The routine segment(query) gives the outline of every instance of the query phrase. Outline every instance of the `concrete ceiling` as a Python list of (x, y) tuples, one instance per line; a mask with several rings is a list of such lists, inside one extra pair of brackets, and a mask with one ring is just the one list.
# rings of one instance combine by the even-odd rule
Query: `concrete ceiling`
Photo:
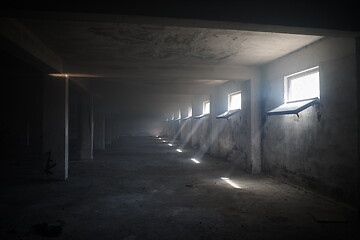
[(143, 84), (171, 85), (176, 84), (219, 84), (225, 80), (241, 78), (239, 71), (231, 71), (228, 69), (236, 69), (240, 66), (258, 66), (276, 59), (320, 39), (320, 36), (268, 32), (202, 28), (170, 26), (141, 23), (117, 23), (93, 21), (49, 20), (39, 19), (25, 19), (20, 21), (64, 60), (64, 72), (69, 73), (94, 75), (111, 81), (132, 82)]

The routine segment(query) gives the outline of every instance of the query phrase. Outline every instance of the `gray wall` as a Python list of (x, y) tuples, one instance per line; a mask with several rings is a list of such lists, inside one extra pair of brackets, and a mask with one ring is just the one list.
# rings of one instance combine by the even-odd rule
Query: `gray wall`
[[(152, 88), (148, 89), (142, 86), (131, 86), (125, 85), (120, 87), (115, 84), (109, 84), (108, 86), (104, 86), (104, 89), (100, 89), (104, 94), (106, 96), (101, 99), (105, 108), (104, 110), (107, 114), (107, 122), (113, 122), (111, 125), (107, 124), (108, 130), (117, 137), (126, 135), (130, 136), (157, 135), (166, 135), (172, 138), (174, 137), (179, 129), (179, 124), (173, 121), (169, 122), (165, 122), (165, 119), (171, 119), (172, 114), (176, 113), (174, 118), (178, 118), (178, 112), (184, 99), (189, 99), (188, 95), (170, 93), (171, 87), (169, 87), (168, 91), (156, 88), (155, 90)], [(114, 128), (113, 130), (109, 130), (109, 128)], [(180, 138), (180, 134), (178, 134), (178, 138)]]
[[(193, 147), (201, 149), (201, 151), (206, 152), (208, 151), (210, 138), (211, 110), (210, 112), (210, 116), (207, 116), (200, 119), (193, 119), (192, 122), (193, 134), (191, 137), (191, 144)], [(192, 105), (193, 107), (193, 116), (197, 116), (202, 114), (203, 112), (203, 102), (211, 99), (209, 95), (199, 95), (193, 97)], [(212, 104), (211, 100), (210, 103), (210, 109), (212, 105)]]
[[(230, 81), (216, 88), (212, 96), (212, 115), (211, 148), (211, 154), (217, 156), (224, 158), (244, 170), (250, 172), (252, 168), (251, 163), (251, 153), (250, 144), (251, 140), (250, 113), (250, 81), (241, 81)], [(242, 108), (239, 113), (237, 113), (229, 118), (228, 120), (224, 119), (216, 119), (216, 116), (225, 112), (228, 108), (228, 94), (236, 91), (241, 91), (242, 99)]]
[(43, 89), (44, 77), (42, 72), (13, 56), (0, 49), (0, 60), (2, 64), (1, 85), (2, 92), (0, 98), (1, 113), (0, 124), (0, 154), (1, 164), (0, 173), (3, 180), (9, 179), (11, 182), (15, 179), (28, 178), (33, 178), (43, 175), (44, 158), (42, 153), (43, 139), (43, 106), (42, 102), (43, 98)]
[[(268, 64), (263, 69), (263, 107), (264, 121), (262, 141), (262, 171), (265, 173), (352, 204), (356, 203), (358, 187), (357, 128), (357, 105), (355, 51), (355, 43), (353, 39), (326, 38)], [(309, 108), (301, 112), (298, 118), (296, 115), (266, 116), (266, 112), (282, 104), (284, 93), (284, 76), (315, 66), (320, 66), (320, 104)]]
[[(181, 121), (181, 125), (180, 129), (181, 131), (180, 136), (181, 142), (182, 140), (184, 146), (191, 146), (192, 125), (192, 118), (190, 118)], [(183, 103), (182, 107), (181, 108), (181, 114), (183, 119), (187, 117), (188, 117), (188, 111), (189, 107), (192, 107), (192, 97), (189, 97), (189, 100)]]

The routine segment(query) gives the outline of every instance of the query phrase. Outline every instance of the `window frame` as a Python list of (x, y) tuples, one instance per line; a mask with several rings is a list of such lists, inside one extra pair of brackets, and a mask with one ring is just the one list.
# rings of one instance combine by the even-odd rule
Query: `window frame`
[(184, 118), (182, 119), (185, 120), (192, 118), (193, 116), (192, 106), (188, 106), (187, 111), (187, 116)]
[[(177, 118), (174, 119), (174, 121), (178, 121), (181, 120), (181, 109), (178, 110), (176, 116), (177, 114)], [(175, 114), (174, 113), (174, 115), (175, 115)]]
[[(206, 100), (208, 101), (204, 101), (203, 104), (203, 115), (210, 114), (210, 100)], [(205, 112), (206, 106), (206, 104), (209, 104), (209, 111), (207, 112)]]
[[(203, 110), (201, 115), (195, 116), (194, 115), (193, 119), (200, 119), (206, 116), (209, 116), (210, 114), (211, 108), (210, 110), (211, 106), (210, 104), (211, 104), (210, 100), (207, 100), (203, 102), (202, 107), (203, 105)], [(209, 103), (209, 112), (205, 113), (205, 107), (206, 103)]]
[[(298, 117), (300, 112), (306, 109), (311, 106), (319, 103), (320, 99), (320, 81), (321, 83), (320, 74), (320, 67), (316, 66), (299, 72), (288, 75), (284, 77), (284, 104), (281, 105), (267, 112), (268, 115), (275, 115), (296, 114)], [(298, 78), (309, 75), (314, 73), (317, 72), (319, 76), (318, 81), (318, 83), (319, 91), (317, 96), (313, 96), (309, 98), (299, 99), (293, 99), (289, 100), (290, 87), (289, 80)]]
[[(236, 91), (229, 94), (228, 95), (228, 110), (221, 114), (216, 117), (218, 119), (227, 119), (227, 120), (233, 115), (241, 111), (242, 105), (242, 91)], [(231, 101), (231, 96), (238, 95), (236, 94), (240, 94), (240, 108), (238, 108), (230, 109)]]
[(193, 111), (192, 106), (189, 106), (188, 109), (188, 116), (186, 117), (190, 117), (189, 118), (193, 116)]
[[(316, 67), (309, 68), (302, 71), (291, 74), (284, 77), (284, 103), (287, 103), (296, 101), (302, 101), (314, 98), (316, 98), (320, 99), (320, 70), (319, 66), (314, 66)], [(319, 76), (318, 81), (319, 89), (318, 96), (315, 96), (307, 98), (293, 100), (289, 98), (290, 96), (290, 89), (291, 85), (290, 81), (294, 79), (300, 78), (311, 74), (315, 73), (318, 72)]]
[[(235, 110), (241, 110), (242, 106), (242, 92), (240, 91), (237, 91), (233, 92), (229, 94), (228, 95), (228, 111)], [(238, 108), (230, 109), (231, 101), (231, 97), (235, 95), (240, 95), (240, 107)]]

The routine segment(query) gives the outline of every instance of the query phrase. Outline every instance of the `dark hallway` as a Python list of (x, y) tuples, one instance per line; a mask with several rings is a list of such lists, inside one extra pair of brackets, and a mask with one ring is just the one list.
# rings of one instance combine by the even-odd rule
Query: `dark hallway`
[(118, 239), (122, 240), (197, 239), (231, 240), (246, 239), (359, 239), (360, 137), (360, 29), (357, 6), (353, 3), (328, 1), (197, 1), (170, 1), (148, 1), (143, 4), (137, 1), (112, 3), (98, 2), (58, 1), (3, 4), (0, 10), (1, 115), (0, 120), (0, 239), (26, 240), (31, 239)]
[[(275, 239), (315, 239), (355, 239), (359, 232), (356, 211), (300, 189), (279, 182), (267, 177), (253, 175), (234, 169), (231, 163), (205, 155), (199, 164), (189, 160), (198, 154), (195, 149), (183, 149), (183, 153), (175, 150), (182, 145), (177, 142), (171, 147), (160, 139), (153, 137), (122, 137), (111, 145), (106, 152), (96, 152), (93, 161), (70, 161), (71, 177), (66, 181), (51, 182), (32, 179), (18, 183), (2, 181), (2, 206), (7, 206), (7, 210), (3, 212), (1, 226), (3, 232), (2, 239), (47, 239), (34, 230), (34, 225), (44, 222), (63, 226), (63, 232), (57, 239), (226, 239)], [(228, 177), (241, 188), (236, 189), (220, 178)]]

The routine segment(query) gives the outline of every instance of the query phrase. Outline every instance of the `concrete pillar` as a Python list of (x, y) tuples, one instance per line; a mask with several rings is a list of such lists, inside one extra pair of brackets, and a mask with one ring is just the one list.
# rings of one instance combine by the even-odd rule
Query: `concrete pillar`
[(251, 151), (252, 173), (257, 174), (261, 173), (261, 131), (262, 127), (261, 118), (261, 71), (258, 69), (254, 69), (251, 80), (251, 108)]
[(93, 111), (93, 97), (87, 93), (83, 92), (85, 93), (82, 93), (81, 101), (80, 134), (80, 159), (86, 160), (93, 159), (93, 138), (94, 134)]
[(68, 114), (69, 92), (69, 79), (61, 77), (45, 77), (43, 87), (43, 137), (44, 167), (46, 175), (52, 178), (57, 179), (66, 180), (68, 177)]
[[(357, 137), (358, 150), (357, 155), (358, 153), (358, 188), (359, 190), (360, 182), (360, 142), (359, 138), (360, 134), (360, 95), (359, 96), (360, 90), (360, 37), (356, 38), (356, 61), (357, 81), (357, 116), (358, 126), (357, 131), (358, 139)], [(358, 190), (358, 196), (357, 194), (358, 202), (358, 209), (360, 209), (360, 195)], [(358, 211), (358, 216), (360, 219), (360, 211)]]
[(102, 109), (101, 105), (99, 101), (94, 101), (94, 150), (98, 150), (102, 151), (105, 150), (105, 114), (102, 110)]
[(118, 140), (119, 136), (119, 124), (116, 120), (113, 124), (114, 124), (114, 135), (113, 140)]
[(107, 116), (105, 120), (105, 144), (107, 145), (111, 145), (112, 141), (112, 128), (111, 121), (108, 116)]
[[(219, 147), (219, 141), (221, 141), (219, 138), (222, 129), (219, 128), (219, 126), (223, 121), (216, 119), (216, 116), (222, 113), (224, 109), (221, 105), (222, 105), (223, 101), (222, 100), (226, 98), (221, 96), (222, 95), (219, 89), (220, 88), (216, 88), (212, 93), (210, 97), (210, 103), (211, 101), (210, 108), (211, 108), (210, 112), (212, 113), (210, 119), (211, 123), (210, 136), (210, 143), (209, 150), (212, 155), (216, 156), (218, 155)], [(218, 110), (221, 109), (220, 111)]]

